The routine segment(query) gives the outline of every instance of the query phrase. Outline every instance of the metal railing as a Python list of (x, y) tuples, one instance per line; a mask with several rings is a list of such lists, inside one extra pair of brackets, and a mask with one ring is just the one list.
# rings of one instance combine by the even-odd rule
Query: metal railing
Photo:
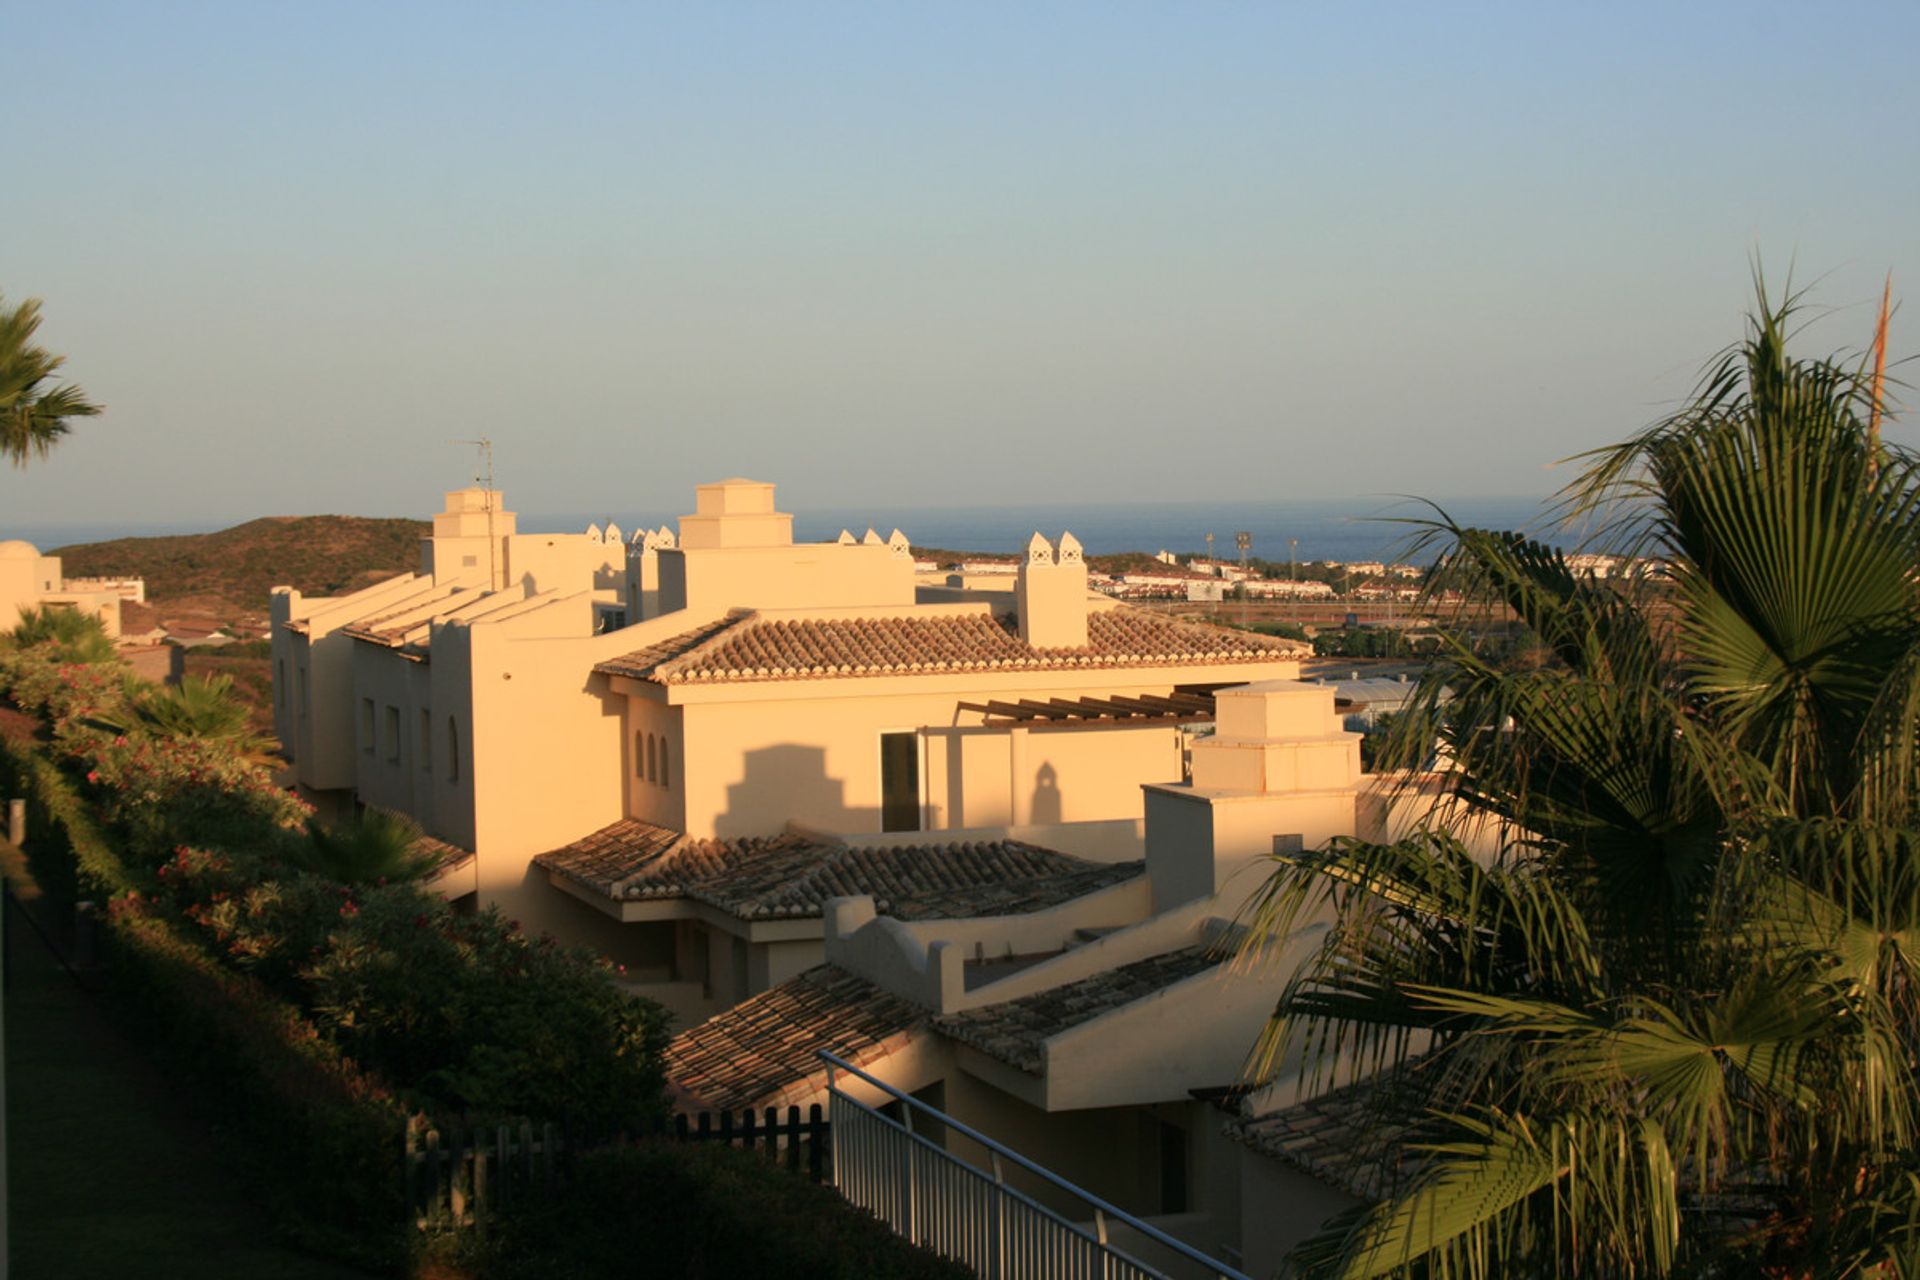
[[(1072, 1184), (976, 1130), (868, 1074), (827, 1051), (818, 1056), (827, 1064), (833, 1181), (845, 1199), (874, 1213), (909, 1241), (970, 1266), (986, 1280), (1168, 1280), (1168, 1274), (1123, 1251), (1109, 1241), (1109, 1227), (1119, 1223), (1192, 1264), (1195, 1272), (1224, 1280), (1249, 1280), (1244, 1274)], [(1005, 1182), (1009, 1164), (1073, 1198), (1090, 1210), (1091, 1228), (1070, 1220)], [(988, 1155), (988, 1169), (966, 1163), (915, 1130), (915, 1115), (924, 1117), (920, 1127), (957, 1133), (979, 1144)], [(840, 1071), (857, 1078), (901, 1103), (903, 1120), (896, 1120), (840, 1091), (836, 1076)]]

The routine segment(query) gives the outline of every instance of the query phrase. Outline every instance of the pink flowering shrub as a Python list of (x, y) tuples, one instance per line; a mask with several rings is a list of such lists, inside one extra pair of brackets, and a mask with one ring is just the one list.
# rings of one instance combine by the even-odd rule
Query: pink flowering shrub
[(116, 733), (70, 724), (65, 730), (56, 729), (56, 743), (83, 772), (104, 819), (126, 836), (128, 852), (147, 865), (165, 858), (177, 844), (232, 850), (272, 848), (286, 833), (300, 830), (312, 809), (289, 792), (274, 786), (266, 770), (219, 741)]
[(0, 656), (0, 691), (48, 721), (54, 750), (97, 820), (117, 838), (119, 859), (142, 888), (120, 905), (176, 926), (223, 968), (256, 980), (306, 1015), (313, 1033), (386, 1081), (414, 1107), (502, 1118), (529, 1114), (608, 1127), (644, 1125), (661, 1105), (667, 1020), (661, 1009), (618, 993), (594, 959), (527, 936), (493, 910), (459, 916), (441, 898), (410, 883), (343, 884), (302, 867), (310, 807), (281, 789), (232, 742), (154, 733), (126, 714), (130, 684), (119, 670), (59, 664), (29, 651)]
[(57, 729), (61, 724), (114, 713), (125, 705), (130, 674), (123, 663), (62, 663), (55, 660), (50, 648), (19, 650), (0, 655), (0, 690), (22, 709), (38, 715)]

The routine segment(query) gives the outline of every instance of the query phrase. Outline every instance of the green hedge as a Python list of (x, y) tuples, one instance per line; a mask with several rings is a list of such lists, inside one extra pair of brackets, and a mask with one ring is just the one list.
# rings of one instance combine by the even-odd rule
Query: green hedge
[(678, 1146), (661, 1142), (599, 1151), (577, 1159), (561, 1196), (511, 1215), (489, 1242), (473, 1245), (466, 1260), (480, 1280), (624, 1280), (669, 1276), (679, 1280), (722, 1280), (733, 1277), (789, 1277), (793, 1280), (961, 1280), (972, 1271), (908, 1244), (877, 1219), (852, 1206), (831, 1189), (805, 1181), (761, 1156), (714, 1144)]
[(281, 1228), (303, 1245), (363, 1265), (387, 1269), (400, 1265), (412, 1244), (404, 1207), (400, 1137), (406, 1117), (391, 1095), (319, 1036), (298, 1010), (249, 977), (224, 968), (128, 886), (129, 873), (63, 774), (28, 745), (0, 738), (0, 783), (29, 799), (29, 840), (35, 877), (59, 899), (70, 893), (107, 898), (112, 904), (101, 925), (101, 951), (112, 978), (105, 991), (122, 1019), (136, 1024), (172, 1073), (231, 1117), (239, 1141), (232, 1144)]

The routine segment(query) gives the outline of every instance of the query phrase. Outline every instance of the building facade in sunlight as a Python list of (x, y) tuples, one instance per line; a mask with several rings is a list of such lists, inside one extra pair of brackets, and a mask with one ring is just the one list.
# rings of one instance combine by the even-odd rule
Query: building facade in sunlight
[(1182, 779), (1192, 736), (1211, 722), (1213, 689), (1297, 674), (1297, 643), (1179, 621), (1092, 595), (1077, 541), (1036, 537), (1020, 564), (987, 588), (917, 572), (904, 534), (798, 544), (769, 484), (734, 479), (704, 486), (676, 530), (523, 535), (494, 490), (452, 492), (422, 546), (420, 570), (339, 598), (274, 592), (275, 723), (302, 789), (411, 814), (432, 836), (473, 853), (441, 885), (450, 894), (474, 893), (535, 927), (601, 948), (686, 1016), (709, 1012), (783, 980), (821, 958), (824, 901), (850, 888), (1030, 883), (1036, 901), (1142, 855), (1141, 783)]

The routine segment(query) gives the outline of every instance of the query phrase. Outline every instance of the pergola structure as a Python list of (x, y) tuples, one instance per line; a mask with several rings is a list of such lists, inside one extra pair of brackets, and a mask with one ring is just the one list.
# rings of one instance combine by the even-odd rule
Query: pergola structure
[(959, 709), (983, 713), (989, 725), (1052, 723), (1181, 722), (1213, 720), (1215, 713), (1213, 690), (1180, 688), (1167, 695), (1148, 694), (1093, 697), (1003, 700), (995, 699), (984, 702), (960, 702)]

